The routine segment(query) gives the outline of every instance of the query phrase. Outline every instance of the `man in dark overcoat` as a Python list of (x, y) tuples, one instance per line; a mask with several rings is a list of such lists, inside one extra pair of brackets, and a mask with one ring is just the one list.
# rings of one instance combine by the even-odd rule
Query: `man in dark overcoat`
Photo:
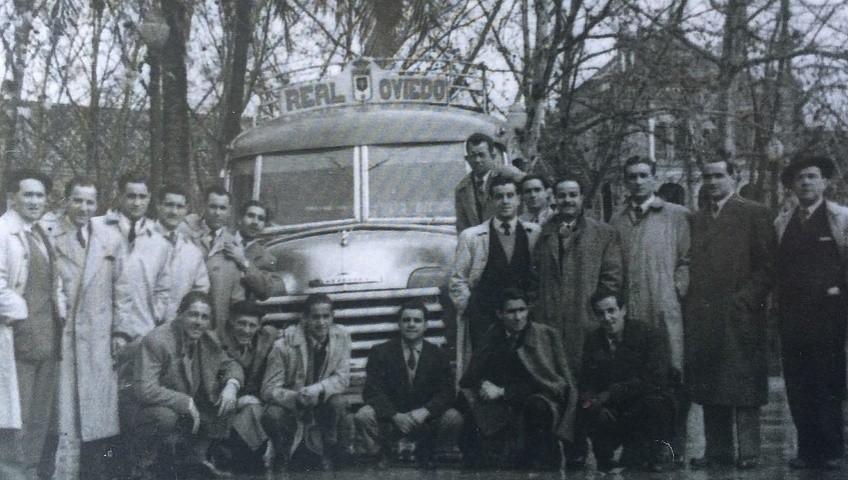
[(625, 448), (622, 458), (628, 466), (637, 466), (653, 471), (663, 471), (673, 466), (669, 446), (675, 434), (675, 418), (680, 412), (680, 375), (673, 367), (668, 335), (663, 325), (629, 317), (625, 299), (620, 293), (600, 291), (592, 296), (591, 302), (601, 325), (587, 337), (583, 352), (582, 369), (579, 376), (580, 406), (578, 413), (578, 423), (591, 439), (599, 471), (607, 471), (614, 467), (613, 453), (622, 444)]
[(797, 205), (780, 213), (774, 223), (779, 240), (778, 253), (776, 257), (777, 287), (783, 367), (789, 406), (797, 432), (797, 457), (789, 461), (791, 468), (835, 469), (844, 452), (844, 440), (842, 402), (845, 398), (846, 382), (846, 320), (848, 316), (848, 304), (846, 294), (846, 265), (848, 255), (848, 208), (824, 199), (824, 193), (835, 170), (835, 164), (830, 158), (817, 156), (800, 156), (793, 159), (781, 175), (784, 186), (795, 194)]
[[(698, 468), (717, 463), (734, 464), (741, 469), (756, 468), (760, 452), (760, 407), (767, 403), (768, 379), (765, 307), (766, 297), (772, 283), (774, 236), (768, 209), (763, 205), (740, 197), (735, 192), (735, 166), (726, 159), (707, 163), (702, 168), (703, 189), (708, 200), (694, 217), (692, 231), (690, 285), (684, 308), (685, 379), (693, 402), (703, 405), (706, 443), (706, 457), (691, 460), (692, 466)], [(734, 446), (734, 429), (739, 445)]]
[(561, 463), (559, 439), (571, 441), (577, 394), (559, 332), (552, 327), (530, 321), (526, 292), (511, 287), (501, 294), (501, 303), (497, 308), (498, 324), (492, 325), (478, 350), (473, 352), (468, 368), (460, 381), (461, 399), (468, 412), (465, 432), (462, 440), (463, 452), (469, 465), (484, 467), (504, 466), (503, 462), (544, 470), (558, 470)]

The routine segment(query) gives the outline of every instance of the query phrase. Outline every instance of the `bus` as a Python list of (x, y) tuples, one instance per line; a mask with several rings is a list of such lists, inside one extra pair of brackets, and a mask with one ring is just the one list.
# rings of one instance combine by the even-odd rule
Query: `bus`
[(262, 122), (239, 135), (229, 147), (226, 178), (236, 205), (255, 198), (270, 207), (269, 224), (260, 239), (279, 262), (287, 293), (261, 302), (267, 310), (265, 322), (282, 328), (298, 320), (303, 299), (310, 293), (325, 292), (335, 301), (335, 322), (347, 328), (352, 337), (351, 396), (362, 388), (366, 358), (370, 347), (395, 335), (398, 306), (413, 298), (423, 298), (428, 306), (427, 339), (439, 345), (451, 344), (456, 332), (446, 285), (456, 246), (454, 188), (468, 170), (464, 161), (466, 137), (478, 131), (501, 141), (506, 136), (505, 123), (489, 114), (485, 69), (479, 65), (424, 61), (358, 59), (338, 68), (333, 76), (297, 71), (293, 81), (262, 108)]

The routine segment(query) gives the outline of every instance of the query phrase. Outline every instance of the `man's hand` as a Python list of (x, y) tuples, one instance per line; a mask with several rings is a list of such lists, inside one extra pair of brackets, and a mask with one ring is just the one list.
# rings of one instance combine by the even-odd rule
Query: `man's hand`
[(238, 386), (234, 381), (228, 381), (225, 387), (224, 387), (218, 400), (218, 416), (225, 416), (235, 409), (236, 405)]
[(234, 241), (230, 241), (225, 243), (223, 251), (226, 257), (234, 261), (240, 270), (243, 270), (247, 268), (248, 262), (243, 245), (239, 242)]
[(422, 425), (426, 420), (429, 417), (430, 413), (426, 408), (422, 407), (412, 411), (408, 414), (415, 423), (417, 427), (418, 426)]
[(481, 388), (479, 393), (482, 399), (489, 401), (496, 400), (504, 395), (504, 389), (486, 380), (482, 383)]
[(199, 430), (201, 418), (200, 413), (195, 404), (193, 398), (189, 398), (189, 413), (192, 419), (193, 423), (192, 430), (192, 434), (196, 434)]
[(126, 338), (119, 336), (114, 336), (111, 340), (111, 351), (113, 358), (117, 358), (121, 352), (126, 346), (128, 342), (127, 342)]
[(409, 414), (401, 413), (397, 413), (392, 417), (392, 421), (401, 433), (405, 435), (412, 431), (416, 426), (414, 421)]
[(323, 392), (323, 388), (320, 384), (316, 383), (302, 388), (299, 392), (299, 398), (300, 403), (306, 406), (316, 406), (319, 402), (321, 393)]
[(237, 401), (237, 410), (240, 410), (250, 405), (256, 405), (261, 404), (261, 401), (256, 397), (252, 395), (244, 395), (239, 397)]

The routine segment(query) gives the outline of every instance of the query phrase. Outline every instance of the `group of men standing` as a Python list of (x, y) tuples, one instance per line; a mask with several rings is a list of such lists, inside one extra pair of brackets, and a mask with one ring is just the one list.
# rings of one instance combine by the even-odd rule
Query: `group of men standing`
[[(251, 301), (286, 291), (273, 259), (255, 239), (267, 220), (268, 209), (256, 201), (243, 206), (236, 231), (229, 228), (230, 196), (224, 189), (213, 188), (206, 192), (206, 212), (196, 218), (187, 217), (187, 194), (181, 186), (169, 185), (155, 193), (156, 219), (146, 216), (152, 195), (148, 181), (141, 175), (126, 174), (119, 181), (115, 209), (93, 218), (100, 199), (94, 182), (76, 177), (66, 185), (63, 209), (44, 215), (52, 181), (38, 171), (20, 170), (9, 173), (5, 187), (9, 209), (0, 218), (0, 337), (3, 343), (0, 353), (0, 477), (7, 479), (52, 478), (58, 454), (62, 478), (110, 478), (121, 465), (107, 465), (105, 459), (116, 457), (124, 444), (136, 467), (149, 467), (147, 451), (158, 447), (157, 441), (182, 433), (184, 419), (189, 419), (188, 431), (196, 433), (211, 417), (228, 418), (250, 409), (250, 394), (258, 397), (253, 360), (248, 353), (257, 347), (268, 350), (275, 340), (259, 334), (260, 313), (251, 308)], [(241, 429), (235, 420), (219, 435), (224, 438), (239, 436), (256, 449), (255, 437), (265, 435), (257, 418), (252, 428)], [(245, 340), (242, 315), (257, 326)], [(136, 468), (126, 470), (124, 476), (144, 474)], [(202, 466), (206, 451), (193, 458)], [(121, 431), (127, 433), (123, 442), (115, 441)], [(244, 315), (229, 311), (238, 305)]]
[[(846, 265), (848, 258), (848, 210), (823, 198), (836, 166), (827, 157), (795, 157), (781, 177), (798, 201), (772, 221), (767, 207), (736, 195), (734, 163), (723, 157), (702, 165), (705, 202), (696, 213), (656, 197), (657, 166), (643, 157), (628, 158), (621, 171), (630, 196), (606, 224), (584, 212), (585, 186), (580, 177), (566, 176), (555, 181), (499, 166), (493, 139), (476, 133), (465, 144), (470, 173), (456, 188), (458, 244), (447, 287), (458, 316), (456, 374), (445, 351), (426, 341), (428, 307), (420, 301), (405, 303), (397, 313), (398, 338), (373, 347), (368, 360), (362, 405), (353, 418), (364, 452), (375, 454), (381, 469), (400, 439), (415, 440), (421, 466), (431, 467), (435, 450), (458, 447), (472, 467), (523, 466), (547, 471), (561, 468), (560, 440), (565, 440), (566, 466), (584, 466), (589, 440), (601, 471), (623, 465), (659, 471), (684, 467), (687, 415), (691, 401), (703, 406), (707, 453), (690, 461), (692, 469), (732, 464), (739, 469), (757, 468), (760, 454), (760, 408), (768, 401), (766, 307), (771, 292), (777, 302), (789, 407), (798, 431), (798, 451), (792, 468), (838, 468), (843, 452), (841, 403), (846, 390)], [(9, 209), (0, 218), (0, 477), (16, 480), (52, 477), (58, 450), (69, 477), (109, 478), (117, 467), (103, 462), (114, 456), (128, 459), (124, 477), (208, 477), (226, 470), (261, 471), (268, 441), (273, 445), (272, 467), (331, 469), (347, 450), (347, 390), (350, 380), (351, 336), (335, 323), (333, 299), (322, 293), (306, 297), (300, 321), (280, 331), (264, 325), (256, 302), (287, 291), (274, 259), (256, 239), (268, 220), (268, 207), (252, 200), (239, 209), (236, 229), (230, 229), (231, 197), (222, 187), (206, 190), (202, 215), (188, 215), (186, 193), (180, 186), (168, 185), (155, 193), (156, 220), (146, 215), (152, 194), (146, 178), (132, 174), (121, 177), (114, 209), (94, 218), (100, 198), (93, 182), (76, 178), (66, 185), (64, 210), (44, 215), (51, 179), (37, 171), (12, 171), (5, 184)]]
[[(564, 176), (551, 185), (543, 178), (496, 166), (498, 156), (491, 138), (477, 134), (467, 140), (467, 161), (472, 170), (456, 189), (458, 245), (450, 280), (450, 295), (459, 313), (458, 365), (471, 364), (492, 347), (484, 332), (503, 329), (498, 310), (504, 291), (515, 289), (525, 292), (533, 323), (552, 326), (567, 363), (567, 386), (580, 391), (574, 429), (565, 431), (567, 465), (583, 466), (589, 437), (600, 469), (617, 467), (612, 455), (617, 446), (626, 446), (619, 462), (659, 471), (684, 467), (687, 417), (692, 401), (703, 406), (706, 455), (688, 462), (693, 470), (728, 464), (744, 470), (760, 465), (760, 408), (768, 402), (767, 306), (773, 297), (779, 315), (785, 379), (791, 412), (798, 431), (798, 453), (789, 463), (792, 468), (838, 468), (843, 451), (841, 403), (845, 396), (846, 266), (848, 262), (848, 210), (822, 197), (836, 166), (828, 157), (796, 156), (782, 173), (782, 183), (796, 198), (776, 219), (765, 206), (736, 194), (735, 165), (727, 158), (717, 158), (702, 164), (703, 206), (695, 213), (655, 196), (657, 173), (655, 163), (638, 155), (624, 162), (622, 174), (629, 196), (606, 224), (583, 213), (585, 189), (579, 177)], [(491, 403), (491, 393), (465, 381), (480, 404)], [(551, 186), (554, 209), (538, 198)], [(499, 362), (507, 362), (509, 349), (501, 346)], [(564, 416), (572, 405), (554, 402)], [(477, 430), (495, 438), (480, 422)], [(519, 215), (520, 198), (524, 200), (524, 212)]]

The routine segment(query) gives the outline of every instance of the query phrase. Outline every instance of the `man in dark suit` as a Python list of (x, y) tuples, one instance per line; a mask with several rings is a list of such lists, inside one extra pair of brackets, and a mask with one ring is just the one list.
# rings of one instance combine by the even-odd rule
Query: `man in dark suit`
[[(735, 193), (735, 166), (728, 160), (720, 158), (702, 166), (702, 176), (707, 202), (694, 217), (692, 229), (690, 284), (684, 310), (684, 354), (685, 380), (693, 402), (703, 405), (706, 445), (706, 456), (691, 461), (693, 468), (701, 468), (715, 463), (735, 465), (740, 469), (757, 468), (760, 451), (760, 409), (768, 400), (768, 372), (766, 338), (765, 301), (772, 282), (772, 257), (774, 245), (774, 235), (768, 210), (764, 205), (742, 198)], [(734, 430), (738, 443), (734, 446)]]
[(561, 336), (553, 327), (529, 321), (529, 312), (526, 293), (511, 287), (500, 294), (501, 302), (497, 307), (498, 323), (490, 328), (480, 348), (474, 351), (469, 365), (460, 382), (461, 398), (468, 412), (468, 422), (464, 431), (462, 445), (466, 462), (473, 466), (484, 467), (515, 465), (544, 470), (559, 470), (561, 463), (559, 439), (571, 440), (577, 393), (569, 368)]
[(180, 459), (159, 458), (160, 467), (169, 468), (176, 467), (178, 475), (211, 478), (221, 474), (207, 458), (207, 449), (212, 439), (222, 438), (225, 433), (228, 417), (236, 406), (237, 393), (244, 380), (242, 368), (225, 353), (215, 333), (211, 329), (211, 300), (207, 294), (194, 291), (185, 296), (178, 309), (177, 319), (170, 323), (157, 327), (141, 339), (139, 348), (135, 349), (131, 359), (132, 377), (122, 396), (120, 404), (122, 428), (131, 449), (131, 457), (137, 464), (135, 474), (147, 479), (163, 445), (165, 453), (181, 452)]
[(446, 451), (456, 447), (463, 422), (462, 416), (452, 407), (455, 397), (449, 356), (437, 346), (423, 339), (427, 330), (426, 307), (421, 300), (414, 300), (403, 305), (399, 311), (398, 326), (400, 337), (373, 347), (369, 355), (366, 370), (366, 382), (363, 392), (364, 404), (354, 418), (357, 429), (372, 454), (378, 445), (381, 453), (378, 469), (387, 467), (387, 458), (393, 444), (403, 437), (417, 440), (417, 455), (422, 468), (432, 468), (432, 453), (437, 446)]
[(779, 241), (776, 269), (782, 355), (789, 407), (797, 430), (798, 455), (789, 462), (791, 468), (837, 469), (844, 451), (842, 402), (845, 398), (846, 380), (846, 320), (848, 316), (846, 297), (846, 263), (848, 259), (848, 208), (826, 200), (824, 193), (836, 168), (830, 157), (801, 156), (794, 159), (780, 176), (784, 186), (792, 191), (797, 199), (798, 205), (781, 213), (774, 222)]
[(674, 376), (668, 337), (664, 326), (629, 318), (622, 295), (614, 292), (599, 291), (592, 296), (591, 303), (601, 326), (587, 336), (583, 352), (582, 368), (579, 378), (580, 404), (578, 422), (591, 439), (599, 471), (607, 471), (614, 467), (613, 452), (621, 445), (625, 446), (624, 460), (626, 464), (638, 466), (653, 471), (663, 471), (672, 466), (668, 446), (673, 439), (677, 403), (673, 387), (679, 379), (679, 374)]
[(262, 473), (264, 469), (263, 457), (268, 436), (260, 421), (266, 405), (261, 399), (261, 389), (268, 361), (268, 356), (277, 338), (277, 328), (262, 324), (263, 310), (251, 301), (240, 301), (230, 307), (230, 319), (226, 326), (222, 340), (223, 350), (240, 365), (244, 373), (244, 382), (239, 391), (228, 437), (223, 444), (221, 463), (226, 469), (247, 473)]
[(488, 199), (487, 190), (490, 173), (497, 164), (497, 156), (493, 139), (488, 135), (481, 133), (473, 133), (466, 142), (466, 154), (465, 159), (472, 171), (460, 181), (455, 190), (456, 229), (459, 234), (465, 229), (479, 224), (492, 216), (494, 212), (491, 203)]

